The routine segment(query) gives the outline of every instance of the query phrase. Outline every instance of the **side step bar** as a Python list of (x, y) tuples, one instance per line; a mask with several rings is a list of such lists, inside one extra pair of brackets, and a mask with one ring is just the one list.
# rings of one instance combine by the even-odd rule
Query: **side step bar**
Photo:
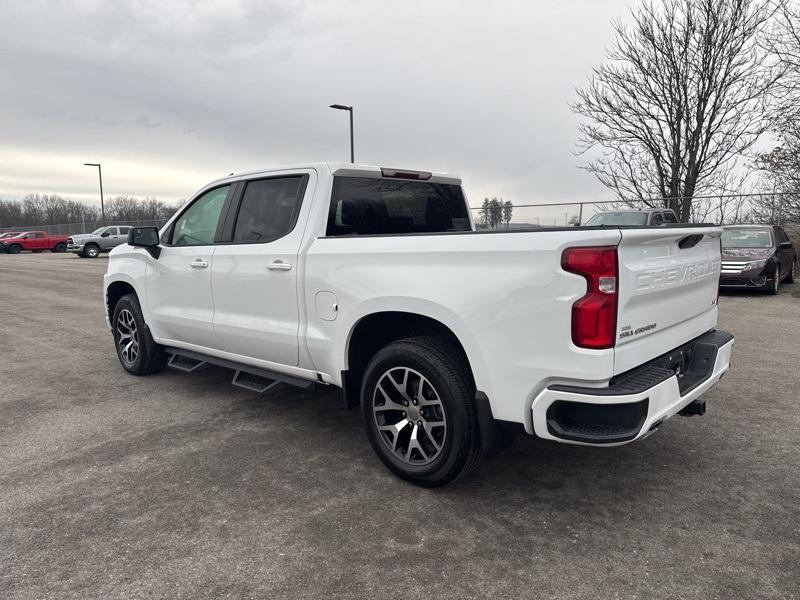
[(193, 372), (207, 364), (207, 361), (193, 358), (177, 354), (172, 354), (167, 364), (167, 366), (176, 370), (188, 373)]
[(166, 351), (170, 356), (168, 366), (183, 372), (192, 373), (204, 365), (211, 364), (233, 370), (234, 374), (231, 384), (257, 393), (263, 393), (282, 383), (305, 389), (312, 386), (316, 382), (226, 360), (182, 349), (167, 347)]

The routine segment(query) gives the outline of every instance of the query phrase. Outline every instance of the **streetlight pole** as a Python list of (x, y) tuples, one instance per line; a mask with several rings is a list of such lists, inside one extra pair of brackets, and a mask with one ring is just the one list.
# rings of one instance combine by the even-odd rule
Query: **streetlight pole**
[(329, 108), (340, 110), (345, 110), (349, 112), (350, 138), (350, 151), (351, 163), (354, 163), (354, 143), (353, 120), (353, 107), (339, 104), (332, 104)]
[(101, 210), (101, 214), (102, 224), (104, 227), (106, 223), (104, 207), (103, 188), (102, 178), (101, 163), (84, 163), (84, 166), (90, 166), (98, 168), (99, 182), (100, 188)]

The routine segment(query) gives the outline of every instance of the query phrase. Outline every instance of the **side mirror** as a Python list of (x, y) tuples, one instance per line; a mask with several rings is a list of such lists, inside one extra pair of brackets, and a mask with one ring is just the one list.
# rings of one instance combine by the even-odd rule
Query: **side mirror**
[(160, 256), (161, 250), (159, 244), (159, 230), (155, 227), (132, 227), (128, 234), (128, 244), (135, 247), (140, 247), (144, 248), (156, 259)]
[(104, 237), (109, 237), (111, 235), (109, 231), (107, 230), (101, 234), (101, 237), (106, 238)]

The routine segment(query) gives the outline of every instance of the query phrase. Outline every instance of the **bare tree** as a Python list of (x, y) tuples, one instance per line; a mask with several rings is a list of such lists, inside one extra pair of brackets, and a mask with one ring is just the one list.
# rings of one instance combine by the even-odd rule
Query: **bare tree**
[(511, 201), (507, 201), (503, 202), (501, 197), (502, 211), (502, 219), (505, 224), (507, 229), (513, 216), (513, 204)]
[[(0, 200), (0, 225), (3, 229), (24, 227), (86, 222), (96, 222), (100, 220), (99, 208), (95, 206), (53, 195), (29, 194), (20, 201)], [(175, 211), (176, 207), (150, 197), (139, 199), (129, 196), (119, 196), (106, 202), (106, 216), (108, 221), (137, 221), (141, 220), (166, 221)]]
[(595, 68), (588, 87), (580, 90), (573, 110), (586, 118), (579, 128), (581, 152), (599, 151), (599, 156), (584, 166), (623, 200), (673, 208), (682, 222), (691, 219), (692, 197), (702, 192), (722, 190), (738, 159), (747, 153), (769, 126), (767, 115), (771, 91), (782, 73), (760, 41), (775, 11), (768, 0), (649, 0), (632, 13), (633, 23), (629, 28), (617, 21), (614, 25), (617, 39), (608, 56), (609, 62)]
[(778, 20), (768, 39), (768, 49), (778, 57), (786, 73), (778, 85), (780, 102), (774, 114), (774, 130), (778, 138), (778, 145), (770, 152), (757, 155), (755, 165), (764, 172), (768, 187), (781, 194), (767, 194), (755, 200), (755, 212), (762, 219), (775, 222), (788, 220), (800, 222), (800, 6), (796, 3), (786, 3), (781, 6)]
[(503, 211), (502, 202), (495, 197), (494, 196), (488, 204), (489, 226), (493, 229), (497, 228), (503, 221)]

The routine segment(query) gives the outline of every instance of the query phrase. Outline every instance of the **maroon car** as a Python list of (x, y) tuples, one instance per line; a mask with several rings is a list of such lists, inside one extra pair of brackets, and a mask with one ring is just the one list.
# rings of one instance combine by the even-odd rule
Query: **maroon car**
[(797, 258), (795, 249), (784, 230), (780, 226), (768, 225), (735, 225), (724, 227), (721, 240), (722, 250), (722, 259), (720, 283), (721, 288), (756, 288), (763, 289), (773, 294), (777, 293), (782, 282), (793, 282)]

